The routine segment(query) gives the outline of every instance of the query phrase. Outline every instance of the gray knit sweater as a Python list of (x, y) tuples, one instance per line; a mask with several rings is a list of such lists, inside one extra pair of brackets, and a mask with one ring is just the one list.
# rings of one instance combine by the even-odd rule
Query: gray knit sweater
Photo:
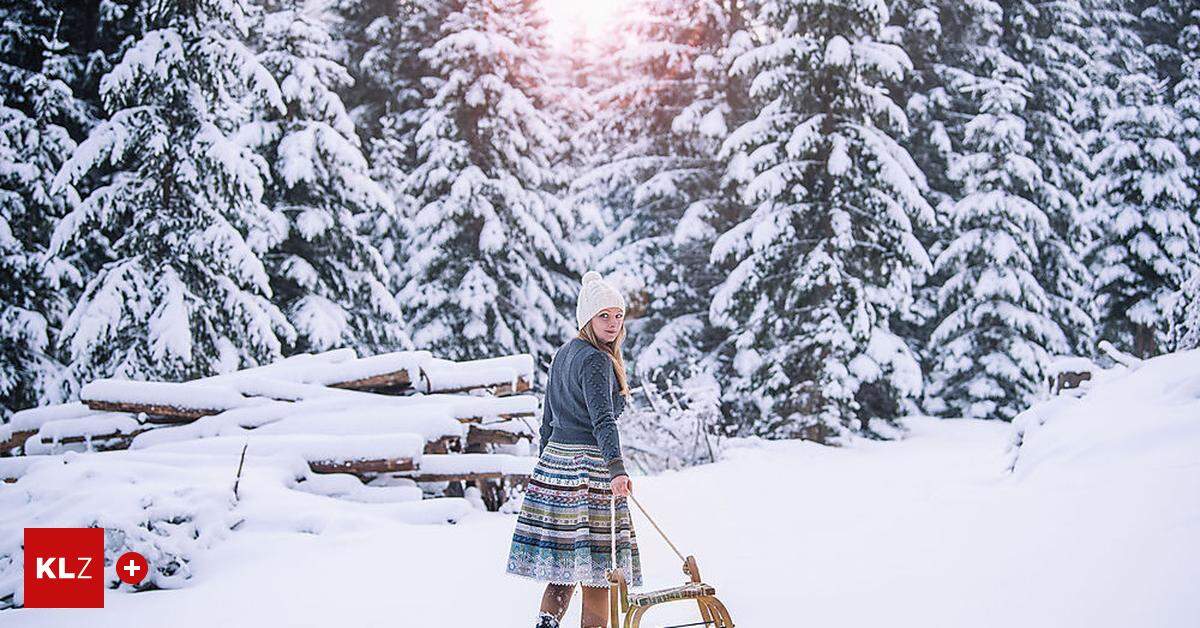
[(549, 380), (543, 406), (543, 416), (540, 434), (539, 456), (549, 441), (577, 444), (590, 444), (599, 447), (608, 467), (611, 479), (626, 474), (620, 448), (616, 419), (625, 407), (624, 397), (619, 394), (619, 386), (613, 364), (608, 355), (582, 338), (574, 337), (557, 350), (551, 364)]

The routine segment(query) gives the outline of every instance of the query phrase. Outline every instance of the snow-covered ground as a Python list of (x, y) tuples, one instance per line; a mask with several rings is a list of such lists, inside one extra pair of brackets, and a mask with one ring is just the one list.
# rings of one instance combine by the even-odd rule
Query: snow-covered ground
[[(854, 627), (1141, 627), (1200, 626), (1200, 351), (1155, 359), (1134, 372), (1115, 374), (1084, 399), (1063, 398), (1030, 411), (1038, 420), (1025, 419), (1022, 450), (1013, 451), (1015, 425), (963, 420), (908, 419), (909, 437), (899, 442), (861, 442), (839, 450), (798, 441), (740, 440), (715, 464), (634, 479), (635, 495), (683, 552), (696, 554), (704, 579), (715, 586), (739, 627), (764, 628), (789, 626)], [(169, 622), (173, 628), (224, 626), (443, 626), (532, 627), (543, 585), (504, 573), (514, 515), (473, 511), (454, 525), (416, 525), (376, 520), (312, 535), (241, 529), (193, 560), (194, 579), (183, 589), (130, 594), (107, 591), (106, 608), (93, 610), (14, 609), (0, 613), (0, 625), (9, 626), (89, 625), (125, 628)], [(679, 584), (683, 577), (676, 557), (635, 507), (634, 522), (645, 567), (645, 590)], [(649, 625), (694, 621), (694, 605), (675, 604), (648, 614)], [(563, 626), (580, 625), (577, 593)]]

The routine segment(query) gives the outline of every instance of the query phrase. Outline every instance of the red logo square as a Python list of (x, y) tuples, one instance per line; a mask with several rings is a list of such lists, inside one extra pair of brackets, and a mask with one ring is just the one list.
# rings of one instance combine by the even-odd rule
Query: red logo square
[(28, 608), (103, 608), (104, 602), (104, 528), (24, 528), (24, 605)]

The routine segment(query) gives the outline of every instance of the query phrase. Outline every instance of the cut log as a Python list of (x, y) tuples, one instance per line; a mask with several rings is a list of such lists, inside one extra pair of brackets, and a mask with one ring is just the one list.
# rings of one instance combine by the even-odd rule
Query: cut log
[(130, 413), (144, 412), (147, 416), (146, 422), (156, 424), (177, 424), (188, 423), (205, 416), (215, 415), (225, 411), (224, 409), (202, 408), (183, 408), (165, 405), (125, 402), (118, 402), (88, 399), (81, 400), (92, 410)]
[(18, 411), (12, 414), (7, 424), (0, 427), (0, 457), (28, 455), (28, 438), (39, 431), (42, 426), (49, 422), (83, 417), (94, 413), (83, 403), (76, 401), (72, 402), (46, 405)]
[(410, 465), (421, 459), (425, 439), (417, 434), (405, 433), (385, 434), (357, 434), (339, 435), (317, 434), (234, 434), (157, 443), (146, 448), (152, 452), (217, 455), (233, 458), (239, 456), (245, 443), (249, 442), (248, 456), (275, 456), (298, 457), (305, 461), (325, 466), (350, 462), (385, 460), (392, 461), (405, 460)]
[[(498, 381), (488, 378), (466, 384), (452, 385), (437, 385), (422, 368), (421, 373), (421, 392), (430, 393), (448, 393), (465, 392), (482, 389), (495, 396), (505, 396), (529, 390), (531, 386), (528, 376), (518, 375), (515, 390), (511, 380)], [(327, 384), (332, 387), (364, 391), (392, 393), (416, 392), (407, 370), (401, 370), (348, 381)]]
[[(222, 409), (199, 409), (126, 402), (116, 402), (93, 400), (84, 400), (89, 409), (101, 411), (110, 411), (132, 413), (144, 412), (147, 416), (145, 423), (160, 425), (174, 425), (190, 423), (204, 416), (210, 416), (226, 411)], [(511, 419), (517, 417), (532, 417), (536, 413), (528, 412), (517, 412), (515, 413), (500, 413), (494, 416), (506, 419)], [(464, 416), (456, 418), (463, 423), (481, 423), (485, 418), (481, 416)]]
[[(499, 413), (493, 416), (508, 420), (520, 417), (532, 417), (536, 414), (532, 412), (516, 412), (514, 413)], [(481, 424), (485, 418), (481, 416), (462, 416), (457, 418), (461, 423), (468, 424)]]
[[(173, 429), (168, 425), (148, 425), (145, 428), (126, 432), (115, 432), (91, 435), (92, 449), (96, 451), (107, 451), (128, 449), (131, 445), (133, 438), (144, 432), (159, 429)], [(454, 453), (462, 451), (462, 438), (458, 436), (446, 435), (425, 443), (423, 447), (424, 453), (437, 454), (443, 454)], [(90, 438), (86, 435), (68, 433), (59, 435), (56, 444), (64, 444), (86, 442)], [(44, 446), (52, 446), (56, 443), (52, 437), (42, 436), (39, 442)], [(243, 426), (246, 430), (251, 431), (269, 423), (259, 425)], [(25, 455), (23, 450), (13, 455)], [(36, 429), (28, 434), (36, 434)]]
[(55, 453), (59, 446), (90, 442), (89, 451), (102, 451), (127, 448), (132, 439), (133, 435), (149, 429), (145, 424), (139, 422), (129, 413), (94, 412), (83, 416), (48, 421), (42, 424), (35, 436), (25, 441), (24, 455), (42, 455)]
[(516, 485), (524, 486), (528, 484), (529, 475), (517, 474), (485, 473), (455, 474), (428, 474), (410, 477), (416, 482), (449, 482), (444, 494), (450, 496), (463, 497), (465, 483), (472, 482), (480, 492), (480, 496), (485, 506), (488, 511), (495, 512), (511, 497), (512, 490)]
[(0, 457), (24, 455), (24, 444), (26, 439), (37, 433), (36, 429), (32, 430), (21, 430), (13, 432), (11, 437), (0, 444)]
[(349, 473), (357, 475), (371, 473), (385, 473), (411, 471), (416, 469), (416, 466), (411, 458), (391, 458), (393, 459), (354, 460), (329, 460), (309, 461), (309, 467), (315, 473)]
[(97, 451), (106, 451), (128, 449), (134, 437), (139, 434), (156, 428), (147, 428), (127, 433), (115, 432), (106, 434), (87, 436), (79, 435), (67, 436), (59, 438), (56, 444), (53, 439), (43, 437), (40, 442), (44, 445), (78, 443), (91, 441), (92, 448)]
[(428, 454), (445, 454), (453, 452), (460, 451), (462, 447), (461, 442), (461, 437), (455, 436), (444, 436), (434, 441), (429, 441), (425, 444), (423, 453)]
[(500, 453), (462, 453), (446, 455), (425, 455), (421, 457), (419, 470), (409, 475), (413, 476), (432, 477), (436, 476), (441, 479), (428, 479), (423, 481), (475, 480), (479, 477), (497, 478), (509, 475), (529, 475), (536, 464), (537, 458)]
[(517, 379), (515, 390), (510, 382), (498, 385), (490, 391), (496, 396), (505, 396), (522, 393), (531, 389), (530, 380), (526, 377), (522, 376)]
[(127, 413), (143, 412), (163, 419), (154, 422), (189, 422), (201, 417), (216, 414), (229, 409), (258, 405), (267, 400), (243, 396), (235, 387), (221, 385), (112, 379), (99, 379), (88, 383), (80, 390), (80, 400), (91, 409)]
[[(524, 376), (520, 376), (517, 380), (516, 388), (513, 387), (511, 382), (483, 382), (471, 385), (432, 389), (428, 392), (435, 393), (459, 393), (468, 392), (476, 390), (482, 390), (489, 394), (496, 396), (506, 396), (519, 393), (530, 390), (531, 386), (528, 378)], [(426, 387), (431, 388), (430, 384), (426, 381)]]
[(500, 480), (498, 479), (527, 480), (530, 475), (522, 474), (505, 474), (501, 472), (488, 472), (436, 474), (405, 474), (401, 476), (412, 480), (416, 482), (434, 482), (475, 481), (483, 479)]
[(495, 430), (473, 424), (468, 426), (467, 445), (469, 449), (472, 445), (503, 444), (507, 445), (515, 444), (521, 440), (530, 438), (528, 435), (520, 434), (505, 430)]
[(328, 384), (330, 387), (373, 392), (399, 392), (412, 389), (412, 385), (407, 370), (401, 370), (348, 381)]
[(487, 510), (493, 512), (497, 511), (503, 500), (503, 493), (502, 488), (503, 480), (479, 479), (475, 483), (480, 492), (481, 499), (484, 503)]
[(1082, 382), (1092, 380), (1092, 372), (1072, 372), (1064, 371), (1056, 374), (1052, 381), (1052, 390), (1056, 394), (1064, 390), (1075, 389), (1080, 387)]
[(1094, 373), (1099, 369), (1092, 360), (1086, 357), (1063, 355), (1065, 356), (1055, 356), (1046, 367), (1045, 371), (1048, 379), (1048, 384), (1051, 394), (1058, 394), (1065, 390), (1070, 390), (1080, 388), (1083, 382), (1092, 379)]
[(493, 358), (462, 361), (454, 361), (431, 357), (420, 361), (420, 380), (414, 387), (421, 392), (432, 393), (464, 392), (483, 388), (495, 395), (505, 395), (529, 388), (530, 379), (536, 370), (532, 354), (524, 353)]

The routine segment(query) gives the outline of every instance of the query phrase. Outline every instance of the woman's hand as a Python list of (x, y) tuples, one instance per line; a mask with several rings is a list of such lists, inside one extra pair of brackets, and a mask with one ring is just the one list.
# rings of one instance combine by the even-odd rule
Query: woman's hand
[(628, 475), (620, 475), (612, 480), (611, 485), (612, 491), (614, 495), (622, 497), (630, 495), (632, 492), (632, 483)]

